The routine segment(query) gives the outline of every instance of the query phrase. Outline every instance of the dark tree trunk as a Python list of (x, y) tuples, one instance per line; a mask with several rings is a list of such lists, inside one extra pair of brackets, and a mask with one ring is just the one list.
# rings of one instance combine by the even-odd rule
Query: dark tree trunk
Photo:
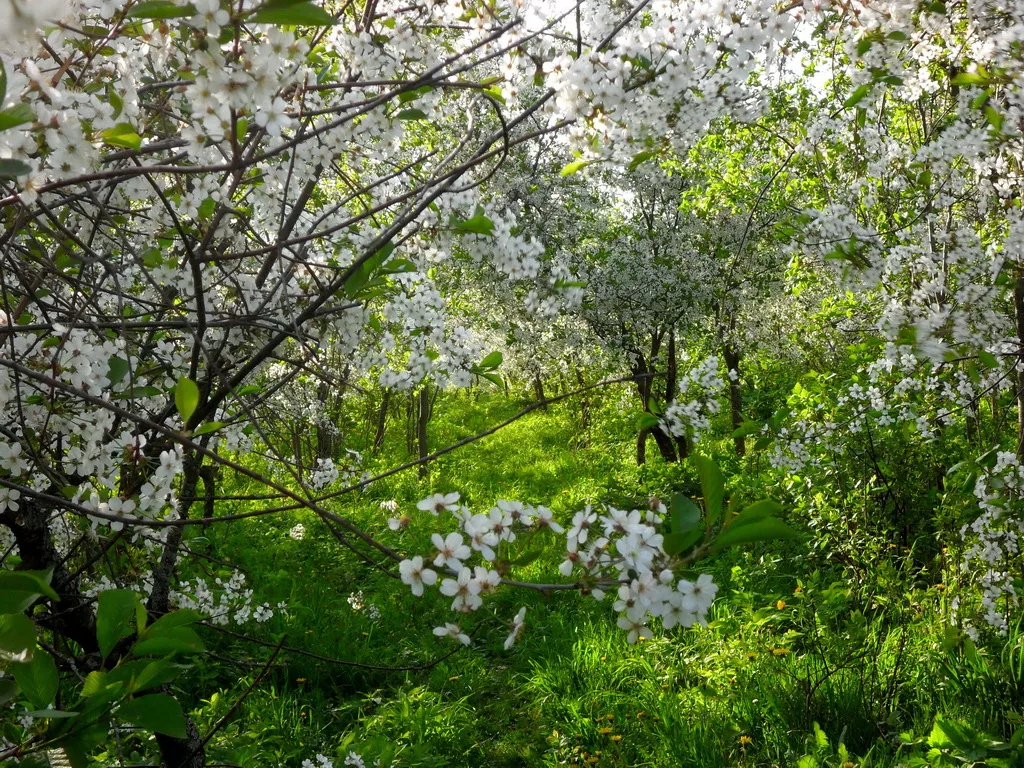
[[(166, 768), (205, 768), (205, 749), (198, 729), (190, 717), (186, 713), (186, 728), (187, 734), (185, 739), (181, 739), (156, 733), (156, 739)], [(162, 689), (166, 693), (170, 694), (170, 689)]]
[[(724, 346), (724, 356), (726, 364), (727, 372), (735, 371), (737, 375), (734, 381), (731, 376), (727, 375), (729, 386), (731, 421), (734, 430), (738, 429), (743, 420), (742, 413), (743, 403), (741, 385), (739, 379), (740, 367), (740, 355), (733, 342), (727, 342)], [(736, 455), (741, 456), (745, 455), (745, 438), (737, 435), (734, 439)]]
[[(585, 392), (580, 398), (580, 428), (581, 432), (585, 432), (589, 428), (590, 416), (590, 401), (588, 396)], [(586, 381), (582, 373), (581, 369), (577, 367), (575, 371), (578, 385), (581, 390), (586, 386)]]
[[(65, 560), (55, 547), (49, 527), (51, 510), (37, 506), (34, 502), (22, 500), (21, 514), (16, 516), (4, 513), (0, 516), (0, 520), (12, 533), (18, 545), (23, 567), (32, 570), (53, 569), (51, 585), (60, 597), (58, 610), (48, 613), (36, 613), (33, 617), (38, 624), (77, 644), (90, 663), (79, 663), (82, 669), (95, 669), (101, 667), (92, 602), (80, 592), (78, 580), (66, 569)], [(204, 768), (206, 755), (199, 732), (186, 710), (185, 717), (187, 737), (182, 739), (157, 734), (156, 738), (163, 762), (168, 768)], [(194, 483), (187, 493), (188, 497), (195, 497)], [(108, 660), (109, 665), (115, 661), (116, 652)]]
[(381, 446), (385, 436), (388, 411), (390, 400), (390, 390), (385, 390), (381, 403), (378, 409), (376, 423), (376, 431), (372, 445), (372, 450), (377, 451)]
[(679, 457), (677, 456), (675, 440), (664, 430), (659, 426), (651, 428), (650, 433), (654, 438), (663, 459), (667, 462), (672, 463), (677, 461)]
[[(662, 457), (666, 462), (676, 462), (678, 458), (674, 439), (658, 425), (643, 431), (638, 435), (637, 450), (637, 464), (642, 465), (646, 460), (646, 434), (653, 436)], [(653, 378), (647, 375), (650, 371), (643, 356), (637, 355), (632, 371), (639, 395), (645, 412), (651, 413), (651, 401), (653, 386)], [(655, 335), (652, 341), (652, 355), (657, 353), (660, 348), (661, 335)]]
[(417, 396), (411, 393), (406, 400), (405, 408), (406, 412), (406, 432), (407, 452), (410, 456), (415, 453), (415, 419)]
[[(1024, 355), (1024, 272), (1019, 271), (1014, 287), (1013, 297), (1016, 319), (1016, 325), (1018, 345), (1018, 355)], [(1018, 458), (1024, 458), (1024, 370), (1018, 369), (1016, 376), (1016, 396), (1018, 411), (1018, 435), (1017, 454)]]
[[(417, 442), (419, 459), (424, 459), (429, 453), (427, 426), (430, 417), (431, 405), (429, 385), (425, 383), (420, 391), (418, 401), (417, 426)], [(419, 476), (424, 479), (428, 474), (428, 466), (425, 461), (419, 465)]]
[[(335, 434), (329, 426), (321, 421), (316, 427), (317, 449), (316, 458), (333, 458), (335, 447)], [(330, 403), (330, 392), (327, 382), (321, 382), (318, 388), (318, 400), (321, 406), (322, 419), (326, 419), (333, 410)]]
[(0, 520), (13, 534), (21, 556), (21, 567), (30, 570), (45, 570), (53, 568), (51, 585), (60, 598), (53, 612), (34, 616), (39, 624), (73, 641), (87, 654), (99, 654), (92, 603), (81, 594), (78, 580), (66, 568), (65, 561), (56, 548), (48, 525), (52, 511), (22, 498), (20, 514), (7, 512), (0, 516)]
[(541, 409), (547, 411), (548, 407), (546, 402), (546, 398), (543, 381), (539, 373), (535, 373), (533, 382), (534, 386), (535, 398), (537, 402), (541, 403)]

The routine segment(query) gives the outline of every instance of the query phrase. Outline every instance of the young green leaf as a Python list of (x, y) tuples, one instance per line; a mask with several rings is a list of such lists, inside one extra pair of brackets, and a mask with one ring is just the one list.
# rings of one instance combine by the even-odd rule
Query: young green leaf
[(187, 423), (197, 407), (199, 400), (199, 389), (195, 382), (188, 378), (183, 376), (177, 382), (174, 392), (175, 403), (183, 422)]
[(131, 700), (121, 705), (116, 713), (119, 718), (144, 729), (181, 739), (186, 737), (186, 726), (184, 714), (179, 703), (173, 697), (166, 694), (148, 694)]
[(796, 539), (800, 538), (799, 534), (786, 523), (776, 517), (763, 517), (741, 525), (734, 525), (723, 531), (715, 538), (713, 545), (713, 551), (719, 551), (728, 547), (748, 543), (785, 539)]
[(483, 370), (493, 370), (502, 364), (503, 360), (503, 355), (501, 351), (493, 351), (486, 356), (480, 363), (479, 368)]
[(134, 591), (121, 589), (104, 591), (99, 594), (96, 622), (97, 638), (103, 658), (107, 657), (119, 641), (136, 633), (138, 626), (138, 612), (141, 605), (138, 595)]
[(36, 643), (36, 631), (33, 622), (23, 613), (0, 616), (0, 662), (6, 658), (18, 658), (24, 656), (22, 660), (32, 657)]
[(673, 533), (682, 533), (695, 528), (700, 524), (701, 511), (697, 504), (685, 494), (677, 494), (672, 498), (670, 511), (671, 517), (671, 529)]
[(0, 178), (9, 179), (13, 179), (30, 173), (32, 169), (29, 165), (19, 160), (7, 159), (0, 159)]
[(713, 526), (720, 520), (725, 491), (724, 479), (720, 470), (716, 464), (707, 458), (699, 456), (693, 456), (690, 460), (692, 465), (696, 468), (700, 479), (708, 525)]
[(0, 111), (0, 132), (35, 120), (35, 113), (31, 107), (27, 104), (22, 103), (8, 109)]
[(33, 654), (32, 659), (26, 662), (11, 664), (11, 672), (22, 691), (32, 704), (40, 709), (48, 707), (53, 701), (57, 693), (59, 681), (57, 669), (52, 657), (47, 653), (40, 650)]
[(671, 556), (680, 554), (688, 549), (698, 542), (703, 535), (703, 531), (698, 528), (682, 532), (673, 531), (664, 537), (663, 546), (665, 553)]
[(182, 5), (172, 0), (143, 0), (143, 2), (136, 3), (128, 12), (127, 16), (131, 18), (156, 19), (184, 18), (193, 16), (198, 12), (193, 4)]
[(310, 2), (298, 2), (285, 4), (271, 2), (258, 9), (248, 20), (254, 23), (266, 23), (280, 25), (309, 26), (322, 26), (337, 24), (336, 19), (320, 7)]

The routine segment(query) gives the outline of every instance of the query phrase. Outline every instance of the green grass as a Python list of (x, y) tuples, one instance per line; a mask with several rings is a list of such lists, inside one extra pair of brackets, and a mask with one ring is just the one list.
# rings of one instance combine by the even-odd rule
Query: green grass
[[(241, 765), (297, 765), (317, 752), (342, 758), (350, 748), (412, 766), (673, 766), (792, 765), (808, 754), (821, 765), (898, 765), (911, 751), (899, 734), (926, 735), (940, 710), (1006, 738), (1009, 713), (1021, 711), (1023, 685), (1005, 683), (1003, 669), (1022, 667), (1020, 646), (1007, 651), (1005, 659), (984, 657), (990, 669), (949, 668), (935, 594), (926, 591), (885, 605), (882, 596), (837, 586), (827, 573), (812, 573), (803, 551), (792, 549), (730, 556), (706, 564), (722, 587), (711, 625), (629, 646), (609, 606), (574, 594), (550, 596), (527, 590), (502, 590), (462, 624), (475, 632), (473, 646), (423, 671), (378, 671), (288, 653), (245, 701), (211, 747), (215, 758)], [(575, 411), (567, 406), (538, 411), (478, 443), (434, 462), (425, 481), (411, 469), (337, 501), (332, 508), (404, 553), (427, 553), (430, 532), (452, 526), (414, 508), (427, 493), (457, 490), (474, 509), (485, 510), (501, 497), (546, 504), (564, 521), (585, 503), (606, 500), (635, 503), (686, 479), (680, 468), (635, 467), (635, 441), (625, 418), (610, 404), (600, 427), (581, 441)], [(421, 599), (344, 548), (311, 516), (284, 515), (211, 530), (196, 545), (243, 568), (259, 602), (288, 601), (288, 613), (250, 631), (265, 642), (286, 644), (329, 659), (383, 666), (427, 665), (453, 647), (431, 635), (432, 627), (452, 619), (447, 599), (431, 591)], [(440, 402), (430, 430), (433, 449), (491, 426), (523, 406), (498, 397), (459, 397)], [(194, 689), (221, 692), (195, 709), (201, 723), (213, 723), (246, 690), (256, 671), (225, 664), (208, 667)], [(210, 645), (222, 656), (265, 661), (271, 651), (210, 632)], [(412, 528), (398, 537), (389, 531), (379, 502), (390, 499), (415, 516)], [(372, 462), (381, 469), (407, 459), (400, 423)], [(502, 650), (507, 622), (520, 606), (527, 606), (527, 632), (511, 652)], [(518, 573), (525, 580), (558, 581), (554, 553)], [(352, 609), (347, 597), (357, 591), (381, 613)], [(299, 520), (309, 529), (304, 541), (292, 541), (286, 533)], [(793, 594), (800, 574), (806, 587)]]

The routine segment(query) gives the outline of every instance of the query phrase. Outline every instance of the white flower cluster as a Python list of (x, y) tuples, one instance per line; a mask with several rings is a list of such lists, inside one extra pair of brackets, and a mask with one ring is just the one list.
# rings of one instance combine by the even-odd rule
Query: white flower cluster
[[(316, 754), (314, 760), (306, 759), (301, 763), (302, 768), (334, 768), (334, 764), (332, 760), (323, 754)], [(366, 768), (366, 764), (364, 760), (358, 753), (350, 750), (344, 760), (343, 765), (349, 768)], [(380, 766), (379, 760), (373, 766)]]
[(720, 411), (721, 406), (720, 399), (726, 384), (719, 372), (719, 365), (717, 357), (709, 356), (689, 370), (680, 380), (676, 399), (666, 407), (662, 419), (662, 426), (671, 434), (678, 437), (685, 437), (695, 443), (699, 441), (701, 434), (710, 427), (710, 418)]
[(994, 465), (981, 473), (975, 482), (974, 493), (982, 512), (969, 526), (965, 525), (961, 530), (961, 536), (973, 541), (964, 554), (963, 568), (980, 572), (978, 579), (982, 591), (981, 600), (984, 622), (1001, 634), (1006, 634), (1008, 630), (1007, 609), (1019, 605), (1019, 598), (1013, 583), (1013, 574), (1021, 565), (1021, 541), (1024, 536), (1024, 517), (1020, 514), (1024, 504), (1024, 469), (1016, 455), (1010, 452), (997, 452)]
[(259, 623), (264, 623), (273, 617), (276, 612), (284, 612), (288, 607), (283, 601), (273, 608), (269, 603), (253, 604), (253, 590), (245, 587), (246, 579), (243, 573), (235, 571), (226, 582), (219, 577), (215, 578), (212, 586), (205, 580), (198, 578), (181, 582), (171, 595), (171, 604), (177, 608), (195, 610), (209, 617), (210, 622), (223, 627), (231, 622), (241, 625), (252, 619)]
[[(557, 570), (566, 578), (577, 572), (575, 587), (601, 601), (607, 588), (617, 588), (617, 599), (612, 606), (619, 614), (618, 625), (627, 631), (630, 644), (650, 635), (649, 618), (659, 616), (665, 629), (706, 623), (706, 616), (718, 590), (709, 575), (701, 575), (695, 582), (673, 578), (672, 559), (663, 549), (663, 536), (656, 528), (663, 523), (665, 506), (655, 501), (647, 512), (620, 510), (609, 506), (601, 516), (589, 506), (575, 514), (568, 532), (556, 522), (550, 509), (502, 499), (486, 513), (474, 513), (458, 503), (458, 494), (436, 494), (421, 501), (418, 508), (437, 514), (446, 509), (457, 519), (462, 532), (432, 534), (435, 553), (430, 561), (436, 570), (426, 566), (427, 558), (418, 555), (404, 560), (399, 565), (400, 577), (417, 597), (424, 593), (424, 587), (438, 585), (441, 594), (452, 598), (451, 610), (468, 614), (482, 607), (484, 597), (506, 582), (497, 571), (485, 565), (469, 565), (470, 559), (477, 555), (486, 563), (496, 562), (501, 544), (514, 542), (518, 535), (535, 535), (541, 528), (566, 536), (566, 557)], [(436, 636), (447, 636), (468, 645), (471, 638), (456, 624), (449, 623), (434, 629)], [(514, 619), (506, 647), (510, 647), (523, 633), (525, 611), (521, 611)], [(599, 523), (603, 534), (594, 536), (591, 529)], [(440, 578), (438, 571), (449, 574), (449, 578)]]
[(366, 602), (363, 590), (359, 590), (350, 594), (346, 600), (354, 612), (361, 612), (365, 610), (367, 614), (372, 621), (380, 620), (381, 614), (379, 607), (374, 604)]
[(332, 484), (338, 479), (340, 472), (335, 466), (331, 458), (318, 459), (316, 467), (312, 472), (310, 478), (310, 487), (316, 490), (321, 490)]

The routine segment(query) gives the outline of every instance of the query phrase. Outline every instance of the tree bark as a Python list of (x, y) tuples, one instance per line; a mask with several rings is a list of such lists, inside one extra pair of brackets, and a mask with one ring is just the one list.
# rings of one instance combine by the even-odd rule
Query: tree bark
[(390, 400), (390, 390), (385, 390), (381, 403), (378, 410), (376, 424), (376, 431), (372, 445), (372, 450), (375, 451), (379, 450), (383, 442), (385, 436), (388, 411)]
[[(743, 420), (742, 414), (743, 402), (741, 385), (739, 379), (740, 353), (732, 342), (726, 342), (724, 346), (724, 357), (726, 364), (729, 386), (731, 421), (734, 430), (738, 429)], [(735, 452), (737, 456), (745, 456), (745, 438), (741, 436), (734, 437)], [(730, 371), (735, 371), (737, 375), (735, 380), (729, 375)]]
[(1018, 352), (1016, 380), (1016, 396), (1018, 411), (1018, 432), (1017, 455), (1019, 459), (1024, 458), (1024, 368), (1021, 364), (1020, 356), (1024, 354), (1024, 272), (1018, 271), (1013, 293), (1016, 322), (1017, 338), (1019, 347)]
[(534, 373), (534, 383), (535, 398), (541, 405), (541, 409), (547, 412), (548, 408), (542, 377), (541, 379), (539, 373)]
[[(419, 393), (418, 402), (417, 425), (417, 442), (419, 459), (424, 459), (429, 453), (427, 425), (430, 417), (431, 406), (429, 386), (425, 382)], [(425, 461), (419, 465), (419, 476), (425, 479), (428, 475), (428, 466)]]

